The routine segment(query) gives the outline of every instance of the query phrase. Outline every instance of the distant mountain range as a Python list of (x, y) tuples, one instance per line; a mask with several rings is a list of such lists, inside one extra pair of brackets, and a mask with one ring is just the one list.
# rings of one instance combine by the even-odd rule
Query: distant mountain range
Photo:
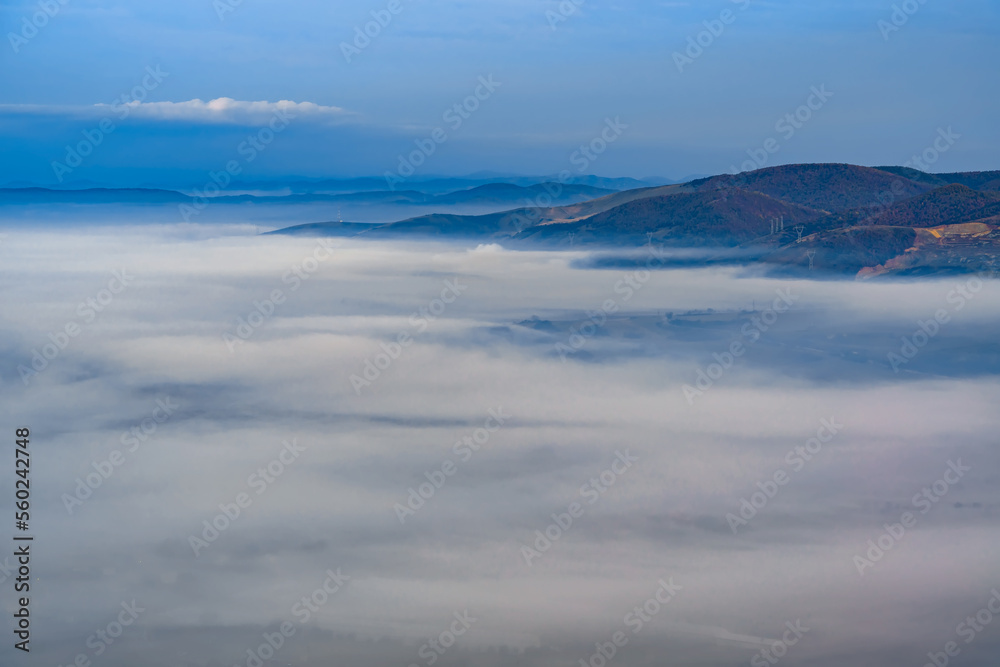
[[(324, 195), (409, 191), (430, 195), (439, 195), (491, 185), (509, 185), (525, 187), (560, 182), (565, 185), (586, 186), (611, 191), (616, 191), (669, 184), (679, 181), (653, 177), (642, 179), (601, 177), (593, 175), (577, 175), (565, 180), (556, 175), (544, 176), (473, 176), (467, 177), (413, 178), (406, 181), (405, 187), (390, 189), (385, 178), (369, 177), (338, 179), (300, 179), (240, 180), (232, 182), (226, 189), (239, 193), (250, 192), (265, 195)], [(139, 191), (162, 190), (180, 192), (188, 192), (204, 189), (205, 179), (182, 186), (145, 185), (115, 186), (89, 181), (82, 181), (55, 187), (40, 187), (32, 183), (11, 183), (0, 187), (0, 192), (37, 188), (42, 190), (63, 191), (102, 190), (109, 191)]]
[[(872, 168), (843, 164), (807, 164), (773, 167), (735, 175), (718, 175), (681, 184), (631, 189), (568, 205), (524, 207), (486, 215), (433, 214), (381, 225), (351, 225), (320, 223), (291, 227), (275, 233), (395, 238), (402, 237), (459, 238), (519, 247), (632, 249), (648, 246), (667, 248), (702, 248), (702, 263), (762, 263), (777, 272), (816, 271), (861, 277), (884, 275), (929, 275), (1000, 270), (1000, 171), (944, 174), (930, 174), (903, 167)], [(622, 265), (641, 260), (627, 260), (625, 255), (617, 261)]]
[[(672, 251), (663, 262), (680, 266), (761, 263), (774, 273), (812, 272), (865, 278), (883, 275), (933, 275), (1000, 270), (1000, 171), (932, 174), (905, 167), (864, 167), (846, 164), (798, 164), (707, 177), (673, 185), (586, 176), (562, 183), (515, 176), (484, 183), (480, 178), (414, 181), (408, 190), (386, 191), (384, 180), (374, 178), (282, 183), (283, 192), (225, 193), (210, 199), (215, 204), (259, 204), (288, 225), (286, 205), (342, 205), (360, 214), (382, 205), (380, 220), (431, 210), (429, 214), (387, 223), (359, 222), (316, 222), (279, 229), (276, 234), (341, 236), (371, 239), (438, 238), (501, 244), (512, 248), (601, 249), (609, 252), (594, 260), (604, 266), (628, 266), (647, 260), (635, 258), (652, 248)], [(20, 207), (72, 205), (115, 205), (159, 207), (161, 212), (193, 201), (190, 193), (154, 188), (118, 188), (52, 189), (28, 187), (0, 189), (0, 205), (19, 215)], [(243, 183), (239, 187), (275, 187), (277, 182)]]
[[(618, 190), (583, 184), (565, 184), (545, 182), (525, 186), (503, 183), (491, 183), (440, 194), (434, 194), (415, 190), (395, 191), (381, 190), (352, 192), (336, 194), (311, 193), (289, 194), (223, 194), (209, 198), (213, 204), (271, 204), (350, 203), (393, 204), (415, 204), (431, 206), (449, 206), (458, 204), (501, 205), (529, 202), (569, 203), (582, 201), (612, 193)], [(115, 188), (55, 189), (29, 187), (0, 189), (0, 205), (95, 204), (119, 204), (136, 205), (159, 204), (191, 204), (193, 195), (172, 190), (144, 188)]]

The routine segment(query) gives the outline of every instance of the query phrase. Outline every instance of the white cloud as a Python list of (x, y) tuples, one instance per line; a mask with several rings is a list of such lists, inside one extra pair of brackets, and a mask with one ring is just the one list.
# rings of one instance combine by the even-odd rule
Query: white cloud
[(288, 100), (271, 101), (245, 101), (222, 97), (207, 101), (196, 99), (179, 102), (140, 102), (134, 100), (124, 104), (117, 102), (110, 104), (104, 103), (87, 106), (22, 105), (0, 105), (0, 112), (63, 115), (92, 115), (96, 113), (120, 119), (131, 117), (169, 122), (174, 121), (255, 125), (268, 123), (275, 115), (285, 115), (296, 119), (333, 120), (343, 119), (352, 114), (339, 107), (319, 105), (311, 102), (296, 102)]
[[(226, 97), (206, 101), (197, 99), (181, 102), (153, 102), (147, 103), (135, 101), (128, 104), (134, 116), (169, 121), (216, 122), (246, 124), (259, 124), (266, 123), (277, 114), (283, 114), (293, 118), (304, 116), (315, 118), (338, 118), (347, 115), (343, 108), (319, 105), (311, 102), (296, 102), (288, 100), (281, 100), (276, 102), (262, 101), (241, 101)], [(97, 105), (105, 108), (111, 105)]]

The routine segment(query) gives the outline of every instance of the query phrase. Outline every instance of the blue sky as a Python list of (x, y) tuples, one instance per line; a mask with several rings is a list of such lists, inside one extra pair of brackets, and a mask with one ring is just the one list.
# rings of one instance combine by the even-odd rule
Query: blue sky
[[(773, 138), (765, 164), (836, 161), (863, 164), (901, 164), (932, 146), (941, 128), (961, 137), (930, 166), (932, 171), (993, 169), (1000, 167), (1000, 92), (995, 63), (1000, 62), (1000, 5), (991, 1), (829, 2), (741, 1), (680, 2), (479, 0), (475, 2), (400, 0), (391, 15), (389, 0), (327, 2), (244, 0), (178, 0), (171, 2), (49, 0), (57, 10), (35, 34), (23, 24), (40, 10), (38, 2), (10, 2), (0, 9), (5, 37), (0, 49), (0, 140), (5, 147), (0, 182), (57, 183), (53, 162), (66, 161), (67, 149), (97, 132), (104, 117), (115, 127), (64, 180), (130, 184), (198, 183), (231, 160), (243, 161), (237, 147), (271, 120), (266, 104), (253, 113), (243, 103), (288, 101), (319, 106), (297, 115), (252, 162), (240, 163), (245, 178), (384, 175), (440, 126), (447, 136), (416, 170), (420, 176), (468, 174), (483, 171), (523, 174), (555, 173), (570, 168), (573, 151), (597, 138), (609, 117), (629, 126), (586, 170), (600, 175), (681, 177), (726, 171), (743, 164)], [(456, 129), (444, 121), (445, 112), (474, 93), (482, 76), (499, 84)], [(143, 104), (123, 118), (108, 106), (141, 84), (149, 66), (168, 75), (143, 94)], [(372, 11), (392, 18), (349, 63), (341, 47), (372, 19)], [(776, 123), (808, 102), (814, 85), (832, 92), (789, 137)], [(706, 46), (679, 69), (675, 57), (700, 35)], [(231, 97), (233, 104), (212, 107), (180, 104)]]

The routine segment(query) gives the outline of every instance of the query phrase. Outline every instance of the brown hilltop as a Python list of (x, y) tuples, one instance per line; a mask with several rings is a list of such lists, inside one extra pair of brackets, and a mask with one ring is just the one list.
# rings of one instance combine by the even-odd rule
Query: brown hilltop
[(774, 198), (831, 213), (870, 206), (891, 197), (896, 200), (909, 198), (930, 190), (933, 186), (882, 170), (846, 164), (807, 164), (776, 166), (735, 175), (722, 175), (691, 182), (690, 186), (699, 190), (738, 188), (762, 193)]
[(566, 238), (568, 234), (574, 234), (574, 242), (610, 242), (640, 245), (649, 241), (648, 232), (656, 242), (687, 246), (731, 246), (749, 242), (770, 233), (772, 220), (783, 219), (787, 226), (816, 219), (821, 214), (817, 211), (791, 203), (781, 201), (760, 193), (735, 189), (724, 191), (681, 192), (635, 200), (571, 223), (553, 223), (530, 228), (518, 235), (517, 240), (534, 241), (549, 241)]

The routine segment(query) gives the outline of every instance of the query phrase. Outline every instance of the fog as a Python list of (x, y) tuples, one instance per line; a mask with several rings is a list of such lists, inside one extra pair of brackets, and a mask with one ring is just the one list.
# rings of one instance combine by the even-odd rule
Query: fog
[(207, 206), (195, 208), (193, 199), (180, 203), (106, 204), (73, 204), (72, 216), (67, 217), (67, 204), (13, 204), (0, 201), (0, 224), (6, 227), (53, 227), (74, 226), (84, 222), (92, 226), (108, 226), (131, 227), (140, 219), (143, 227), (166, 226), (174, 228), (187, 226), (212, 227), (215, 234), (222, 225), (242, 227), (244, 235), (281, 229), (295, 224), (338, 221), (384, 224), (434, 213), (450, 213), (464, 215), (483, 215), (524, 205), (533, 205), (532, 199), (510, 200), (492, 203), (443, 204), (387, 203), (383, 202), (329, 201), (305, 202), (296, 204), (248, 201), (244, 203), (209, 202)]
[[(959, 627), (989, 604), (1000, 611), (1000, 452), (996, 446), (1000, 365), (996, 339), (1000, 286), (971, 276), (914, 282), (774, 280), (746, 268), (668, 270), (591, 269), (585, 252), (515, 252), (498, 247), (235, 235), (237, 227), (8, 228), (0, 240), (0, 421), (6, 435), (25, 425), (32, 433), (32, 664), (70, 665), (81, 655), (105, 667), (255, 665), (267, 632), (278, 647), (264, 664), (303, 666), (514, 665), (773, 665), (761, 652), (786, 665), (923, 665), (955, 641), (959, 664), (985, 664), (1000, 651), (1000, 620)], [(135, 622), (108, 630), (134, 600)], [(13, 474), (4, 474), (0, 494), (13, 497)], [(13, 664), (15, 651), (7, 641), (0, 662)], [(122, 633), (108, 645), (97, 631)]]

